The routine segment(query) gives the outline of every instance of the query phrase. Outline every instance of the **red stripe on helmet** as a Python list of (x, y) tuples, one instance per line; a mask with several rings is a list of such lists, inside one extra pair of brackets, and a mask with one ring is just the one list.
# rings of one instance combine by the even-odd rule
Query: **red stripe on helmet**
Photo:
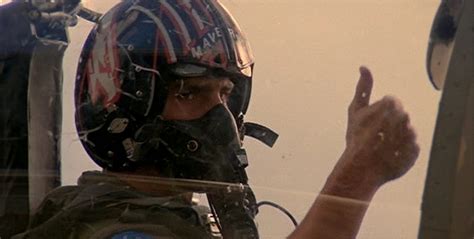
[[(206, 7), (201, 4), (201, 1), (189, 1), (189, 5), (186, 4), (184, 0), (180, 0), (179, 2), (178, 0), (178, 5), (182, 7), (182, 8), (188, 15), (195, 29), (195, 30), (198, 34), (198, 38), (204, 35), (208, 30), (208, 26), (204, 24), (201, 28), (199, 25), (199, 22), (208, 22), (214, 26), (214, 22), (211, 15), (208, 14)], [(196, 2), (199, 7), (200, 5), (201, 10), (205, 14), (207, 19), (203, 18), (204, 16), (200, 15), (193, 7), (192, 4)]]
[[(92, 46), (92, 51), (87, 61), (87, 66), (88, 92), (91, 98), (93, 104), (98, 104), (97, 100), (102, 100), (102, 104), (107, 107), (117, 102), (121, 95), (121, 86), (118, 78), (119, 58), (116, 39), (117, 24), (114, 22), (111, 26), (111, 30), (107, 31), (105, 35), (97, 34), (96, 39), (103, 36), (105, 45), (99, 46), (97, 44), (97, 39)], [(96, 47), (102, 47), (101, 51), (95, 51)], [(104, 55), (94, 55), (94, 52), (100, 52)], [(112, 80), (111, 85), (109, 81), (111, 77)]]
[[(160, 11), (164, 13), (170, 20), (173, 24), (174, 29), (178, 29), (182, 32), (178, 34), (177, 34), (182, 46), (182, 53), (183, 55), (187, 54), (188, 51), (189, 53), (189, 48), (188, 44), (189, 44), (191, 40), (188, 29), (187, 29), (183, 20), (174, 10), (175, 9), (169, 9), (172, 7), (168, 5), (170, 4), (161, 4), (161, 6)], [(185, 38), (189, 38), (188, 40)]]

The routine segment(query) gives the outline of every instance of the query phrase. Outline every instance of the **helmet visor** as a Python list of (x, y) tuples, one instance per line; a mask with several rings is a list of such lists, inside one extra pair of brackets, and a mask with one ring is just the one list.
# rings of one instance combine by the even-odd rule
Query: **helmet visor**
[[(250, 45), (240, 27), (236, 21), (225, 7), (217, 1), (210, 1), (215, 4), (216, 10), (221, 13), (219, 14), (223, 19), (223, 25), (227, 26), (227, 30), (228, 34), (229, 42), (233, 42), (232, 47), (233, 54), (236, 60), (236, 64), (239, 69), (243, 72), (248, 71), (253, 63), (254, 59)], [(244, 73), (244, 75), (250, 76), (249, 75)]]
[[(199, 65), (191, 64), (175, 64), (169, 67), (171, 72), (175, 75), (179, 77), (187, 78), (196, 77), (200, 77), (209, 75), (213, 74), (214, 70), (208, 67)], [(226, 69), (222, 71), (229, 73), (227, 74), (241, 74), (247, 77), (252, 77), (252, 70), (251, 66), (249, 66), (244, 68), (238, 69)]]

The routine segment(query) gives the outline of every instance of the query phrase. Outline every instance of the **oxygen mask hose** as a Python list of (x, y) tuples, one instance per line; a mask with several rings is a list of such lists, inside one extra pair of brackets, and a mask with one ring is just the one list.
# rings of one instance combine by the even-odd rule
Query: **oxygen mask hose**
[(256, 213), (256, 206), (255, 197), (251, 189), (247, 185), (245, 192), (226, 192), (222, 190), (208, 194), (209, 203), (218, 220), (223, 238), (236, 239), (258, 239), (259, 237), (257, 227), (254, 220)]

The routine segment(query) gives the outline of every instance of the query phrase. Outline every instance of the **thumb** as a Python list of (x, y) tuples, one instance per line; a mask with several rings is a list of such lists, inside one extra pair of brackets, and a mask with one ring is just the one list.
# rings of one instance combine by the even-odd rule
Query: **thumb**
[(357, 84), (355, 94), (349, 108), (349, 114), (351, 115), (363, 108), (368, 106), (370, 101), (370, 97), (372, 92), (373, 83), (373, 79), (371, 73), (368, 68), (364, 67), (366, 66), (362, 66), (359, 68), (360, 74), (360, 78)]

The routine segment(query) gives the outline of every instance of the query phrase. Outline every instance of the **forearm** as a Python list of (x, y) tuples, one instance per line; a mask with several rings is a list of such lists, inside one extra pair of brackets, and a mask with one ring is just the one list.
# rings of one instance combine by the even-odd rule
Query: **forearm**
[(356, 237), (359, 229), (371, 200), (380, 185), (370, 176), (361, 174), (356, 165), (347, 165), (343, 163), (346, 162), (345, 157), (352, 157), (345, 153), (329, 177), (323, 189), (316, 199), (305, 217), (298, 227), (288, 238), (311, 238), (334, 239), (347, 239)]
[(335, 196), (332, 195), (320, 194), (316, 199), (311, 208), (304, 219), (293, 233), (288, 238), (311, 238), (334, 239), (346, 239), (355, 238), (357, 234), (362, 221), (369, 204), (369, 202)]

